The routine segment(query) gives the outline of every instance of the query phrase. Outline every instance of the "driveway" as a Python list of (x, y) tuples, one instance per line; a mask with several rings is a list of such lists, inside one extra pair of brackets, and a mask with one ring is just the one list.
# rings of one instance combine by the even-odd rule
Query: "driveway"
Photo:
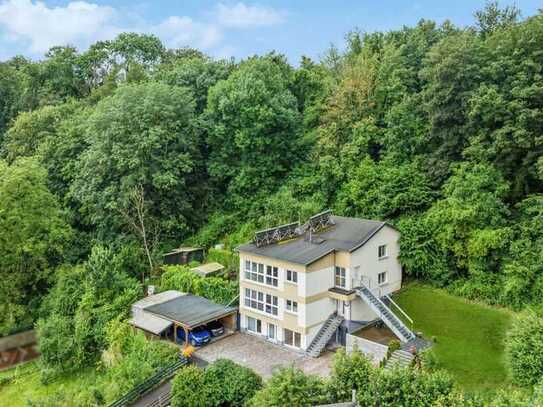
[(330, 373), (333, 355), (333, 352), (328, 351), (324, 353), (318, 358), (312, 358), (279, 345), (274, 344), (258, 337), (244, 333), (237, 332), (225, 338), (198, 349), (195, 354), (196, 357), (210, 363), (220, 358), (229, 359), (243, 366), (251, 368), (265, 379), (270, 378), (274, 371), (278, 368), (284, 366), (294, 366), (299, 368), (308, 374), (316, 374), (324, 377), (328, 377)]

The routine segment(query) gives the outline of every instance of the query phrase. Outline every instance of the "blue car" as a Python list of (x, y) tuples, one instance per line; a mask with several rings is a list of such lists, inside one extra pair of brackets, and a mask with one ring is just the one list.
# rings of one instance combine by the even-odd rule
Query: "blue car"
[[(189, 337), (188, 339), (190, 344), (194, 346), (202, 346), (208, 343), (211, 339), (211, 333), (206, 329), (202, 327), (199, 327), (189, 331)], [(183, 329), (177, 329), (177, 343), (181, 343), (185, 342), (185, 333)]]

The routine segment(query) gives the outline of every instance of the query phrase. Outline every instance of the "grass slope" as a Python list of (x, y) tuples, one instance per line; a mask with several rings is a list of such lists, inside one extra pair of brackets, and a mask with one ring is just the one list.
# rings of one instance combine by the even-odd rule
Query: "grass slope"
[[(29, 401), (36, 401), (52, 395), (61, 390), (76, 390), (90, 386), (94, 384), (99, 376), (95, 369), (91, 368), (83, 370), (74, 374), (71, 374), (47, 384), (40, 383), (40, 374), (34, 361), (25, 364), (15, 368), (0, 372), (0, 406), (8, 406), (12, 407), (27, 406)], [(2, 379), (9, 377), (16, 377), (7, 384), (2, 384)], [(75, 400), (73, 405), (78, 404)]]
[(455, 378), (461, 387), (468, 391), (485, 391), (510, 383), (504, 361), (504, 338), (511, 321), (511, 312), (467, 301), (441, 290), (416, 283), (412, 283), (396, 296), (395, 300), (414, 321), (414, 330), (422, 332), (427, 339), (435, 336), (437, 341), (432, 349), (440, 366), (450, 372)]

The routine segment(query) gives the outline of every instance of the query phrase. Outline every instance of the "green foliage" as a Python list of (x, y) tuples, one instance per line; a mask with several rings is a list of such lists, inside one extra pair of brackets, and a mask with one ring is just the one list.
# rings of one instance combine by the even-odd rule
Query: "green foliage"
[(223, 304), (227, 304), (234, 300), (239, 293), (239, 288), (237, 280), (233, 281), (226, 280), (220, 277), (203, 277), (190, 271), (189, 267), (183, 266), (164, 266), (164, 271), (161, 277), (160, 291), (173, 290), (177, 290), (183, 292), (201, 296), (209, 299), (215, 302)]
[(330, 391), (336, 400), (347, 401), (351, 399), (353, 389), (358, 392), (369, 385), (370, 376), (373, 369), (369, 360), (357, 349), (353, 350), (350, 354), (346, 353), (345, 349), (341, 348), (335, 353), (332, 367)]
[(206, 258), (206, 262), (216, 262), (222, 264), (225, 268), (226, 273), (233, 279), (237, 279), (239, 274), (239, 268), (240, 262), (238, 254), (229, 250), (221, 249), (210, 248), (207, 253)]
[(293, 367), (280, 369), (275, 373), (262, 390), (258, 391), (248, 404), (251, 407), (258, 407), (262, 406), (273, 407), (293, 406), (300, 407), (311, 407), (315, 405), (324, 404), (329, 400), (326, 394), (326, 385), (323, 379), (317, 376), (311, 375), (306, 375), (300, 370)]
[(142, 291), (136, 281), (125, 274), (124, 269), (123, 258), (114, 254), (111, 250), (101, 247), (94, 247), (88, 261), (83, 266), (62, 268), (58, 273), (55, 284), (42, 305), (42, 316), (37, 325), (43, 377), (47, 380), (61, 373), (66, 373), (96, 363), (102, 350), (107, 347), (106, 328), (109, 322), (127, 314), (132, 303), (140, 297)]
[(89, 147), (81, 156), (80, 168), (71, 187), (71, 193), (81, 205), (81, 211), (87, 224), (95, 226), (99, 234), (106, 238), (110, 238), (126, 229), (126, 221), (120, 212), (130, 206), (130, 194), (134, 187), (141, 185), (149, 208), (148, 216), (156, 222), (164, 239), (181, 236), (188, 231), (197, 217), (203, 190), (199, 167), (200, 161), (193, 123), (194, 117), (194, 101), (189, 92), (182, 88), (151, 82), (120, 87), (113, 96), (106, 98), (99, 103), (87, 122), (85, 129), (89, 142)]
[(532, 309), (527, 309), (520, 314), (515, 318), (506, 338), (506, 355), (511, 371), (513, 379), (517, 384), (525, 386), (537, 384), (543, 375), (543, 316), (539, 313)]
[(219, 359), (206, 367), (203, 371), (194, 366), (188, 366), (182, 369), (175, 377), (172, 383), (172, 407), (208, 407), (221, 406), (228, 407), (243, 406), (262, 386), (262, 379), (256, 373), (229, 360)]
[(207, 406), (207, 395), (205, 391), (205, 386), (204, 371), (192, 364), (181, 369), (176, 375), (172, 381), (172, 394), (171, 403), (172, 407), (202, 407)]
[(58, 200), (46, 187), (46, 172), (34, 158), (22, 158), (9, 165), (0, 160), (0, 333), (6, 333), (19, 326), (25, 326), (32, 323), (43, 296), (50, 285), (55, 267), (62, 263), (69, 246), (72, 234)]

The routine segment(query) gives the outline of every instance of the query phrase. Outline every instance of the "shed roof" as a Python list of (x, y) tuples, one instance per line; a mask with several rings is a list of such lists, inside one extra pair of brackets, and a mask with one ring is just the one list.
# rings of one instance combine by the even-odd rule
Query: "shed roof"
[(177, 291), (173, 290), (169, 290), (163, 292), (148, 296), (140, 300), (133, 304), (133, 308), (145, 309), (150, 306), (162, 303), (187, 294)]
[(137, 327), (154, 334), (159, 335), (173, 324), (172, 322), (163, 318), (159, 317), (144, 311), (137, 314), (129, 320), (129, 323)]
[(220, 271), (224, 269), (224, 266), (221, 264), (216, 262), (213, 262), (201, 265), (200, 265), (191, 269), (191, 271), (195, 272), (203, 276), (214, 273)]
[(381, 221), (369, 220), (331, 215), (334, 225), (319, 232), (312, 235), (313, 241), (309, 241), (304, 235), (294, 239), (259, 247), (252, 243), (245, 244), (238, 247), (237, 250), (254, 254), (286, 261), (303, 265), (307, 265), (334, 251), (353, 251), (365, 244), (370, 238), (387, 224)]
[(156, 315), (177, 323), (189, 329), (194, 328), (203, 324), (223, 317), (231, 314), (237, 311), (237, 307), (224, 306), (213, 302), (203, 297), (188, 294), (170, 300), (166, 302), (150, 306), (145, 310)]
[(176, 249), (175, 249), (168, 253), (164, 254), (164, 256), (174, 254), (190, 252), (203, 250), (202, 248), (196, 247), (180, 247)]

